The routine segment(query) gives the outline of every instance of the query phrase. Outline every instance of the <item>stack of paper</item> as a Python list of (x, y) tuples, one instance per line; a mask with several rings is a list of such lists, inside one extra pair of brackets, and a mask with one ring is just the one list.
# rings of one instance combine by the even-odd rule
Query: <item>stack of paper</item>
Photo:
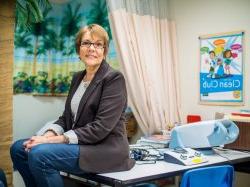
[(153, 146), (151, 147), (158, 148), (163, 148), (168, 147), (170, 140), (170, 136), (160, 135), (150, 135), (152, 136), (142, 137), (137, 141), (137, 144), (146, 145)]

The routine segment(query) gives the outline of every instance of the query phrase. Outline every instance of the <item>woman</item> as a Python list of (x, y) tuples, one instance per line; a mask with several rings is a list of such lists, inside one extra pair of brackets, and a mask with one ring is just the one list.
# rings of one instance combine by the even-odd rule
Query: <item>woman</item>
[(20, 140), (14, 143), (11, 148), (11, 155), (14, 166), (21, 174), (27, 187), (56, 187), (63, 186), (63, 181), (58, 171), (62, 171), (79, 174), (84, 172), (99, 173), (120, 171), (132, 169), (134, 161), (129, 158), (129, 150), (125, 127), (124, 123), (125, 111), (127, 104), (127, 97), (124, 77), (121, 73), (112, 69), (105, 61), (108, 50), (109, 39), (106, 31), (100, 25), (92, 24), (81, 29), (77, 35), (76, 40), (76, 50), (79, 57), (85, 64), (85, 70), (77, 73), (73, 76), (63, 115), (54, 123), (46, 125), (34, 136), (27, 140)]

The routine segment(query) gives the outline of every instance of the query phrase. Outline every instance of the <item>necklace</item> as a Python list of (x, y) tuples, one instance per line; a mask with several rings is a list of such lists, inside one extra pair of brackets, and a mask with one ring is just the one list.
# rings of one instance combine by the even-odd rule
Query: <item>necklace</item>
[(86, 88), (89, 86), (90, 82), (91, 81), (83, 81), (83, 85), (85, 89)]
[(86, 78), (86, 73), (85, 76), (84, 76), (82, 81), (84, 88), (87, 88), (89, 86), (90, 82), (91, 81), (87, 81)]
[(88, 82), (87, 81), (86, 78), (87, 80), (87, 75), (85, 74), (82, 81), (84, 82)]

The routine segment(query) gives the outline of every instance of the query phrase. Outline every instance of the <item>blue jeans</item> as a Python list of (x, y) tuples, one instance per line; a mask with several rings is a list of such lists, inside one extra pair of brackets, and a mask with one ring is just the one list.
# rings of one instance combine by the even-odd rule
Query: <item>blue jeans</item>
[(5, 186), (1, 180), (0, 183), (0, 187), (5, 187)]
[(24, 150), (23, 142), (27, 140), (18, 140), (11, 146), (10, 152), (14, 167), (18, 170), (22, 177), (26, 186), (27, 187), (63, 187), (63, 181), (60, 175), (59, 171), (69, 172), (70, 173), (79, 174), (84, 173), (79, 167), (78, 163), (79, 157), (79, 145), (71, 144), (41, 144), (34, 147), (28, 152)]

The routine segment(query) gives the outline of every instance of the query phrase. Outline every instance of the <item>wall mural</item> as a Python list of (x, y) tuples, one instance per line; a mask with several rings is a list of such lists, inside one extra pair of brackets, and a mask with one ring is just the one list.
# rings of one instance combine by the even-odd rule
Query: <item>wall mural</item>
[(108, 57), (107, 60), (115, 70), (119, 68), (117, 57), (114, 47), (108, 17), (106, 4), (106, 0), (66, 0), (60, 1), (52, 0), (52, 8), (43, 12), (45, 19), (41, 23), (33, 24), (28, 31), (20, 27), (16, 27), (15, 32), (15, 37), (14, 42), (15, 46), (14, 53), (14, 63), (13, 86), (14, 94), (27, 93), (41, 95), (66, 95), (69, 88), (72, 76), (74, 73), (84, 68), (83, 64), (79, 59), (75, 51), (75, 36), (79, 29), (87, 24), (96, 23), (103, 26), (107, 31), (111, 39)]
[(200, 102), (202, 103), (224, 105), (239, 105), (243, 104), (243, 43), (243, 32), (232, 32), (234, 33), (216, 34), (217, 35), (201, 36), (200, 39)]

